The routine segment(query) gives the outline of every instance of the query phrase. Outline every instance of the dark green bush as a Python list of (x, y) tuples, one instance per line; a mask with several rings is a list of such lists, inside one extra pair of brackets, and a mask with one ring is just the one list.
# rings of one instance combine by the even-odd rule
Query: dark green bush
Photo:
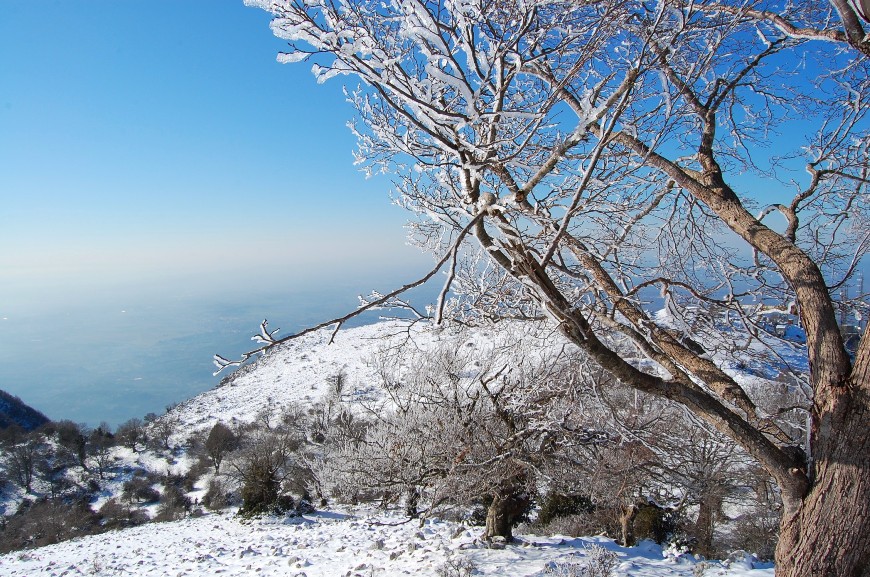
[(556, 519), (576, 515), (581, 515), (591, 513), (595, 508), (594, 504), (588, 496), (580, 494), (572, 494), (550, 493), (543, 500), (537, 519), (537, 521), (542, 527)]
[(634, 535), (638, 540), (649, 539), (661, 544), (669, 541), (680, 529), (680, 516), (675, 510), (651, 504), (640, 508), (634, 520)]

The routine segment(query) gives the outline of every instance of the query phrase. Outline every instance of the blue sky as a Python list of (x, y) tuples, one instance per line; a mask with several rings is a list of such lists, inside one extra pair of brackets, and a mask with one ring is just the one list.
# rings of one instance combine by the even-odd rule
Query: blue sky
[(243, 6), (241, 0), (150, 0), (146, 2), (107, 0), (44, 2), (5, 0), (0, 5), (0, 192), (0, 268), (6, 287), (27, 287), (60, 281), (87, 287), (162, 277), (208, 275), (240, 270), (262, 273), (264, 266), (275, 274), (299, 263), (321, 271), (370, 258), (373, 263), (418, 258), (413, 250), (403, 246), (403, 211), (390, 205), (387, 180), (366, 181), (352, 165), (353, 138), (344, 124), (353, 111), (344, 103), (340, 81), (317, 86), (306, 65), (282, 66), (274, 60), (283, 43), (270, 35), (268, 13)]
[[(274, 323), (287, 329), (357, 305), (353, 295), (373, 289), (384, 290), (423, 274), (432, 260), (404, 244), (406, 213), (390, 203), (387, 179), (367, 179), (351, 164), (355, 140), (345, 125), (353, 110), (344, 102), (341, 80), (318, 86), (306, 65), (282, 66), (274, 59), (284, 44), (270, 33), (268, 13), (244, 6), (241, 0), (70, 0), (62, 1), (0, 0), (0, 363), (0, 386), (58, 418), (97, 421), (98, 408), (73, 410), (69, 397), (97, 395), (112, 383), (149, 385), (145, 367), (132, 374), (136, 355), (150, 354), (158, 365), (196, 364), (200, 388), (210, 383), (210, 353), (231, 353), (249, 341), (233, 327), (215, 328), (222, 310), (254, 331), (262, 317), (277, 314)], [(170, 375), (162, 375), (164, 391), (146, 409), (157, 410), (192, 393), (184, 388), (173, 391)], [(140, 416), (146, 407), (117, 399), (117, 415)], [(188, 358), (172, 358), (174, 341), (199, 340), (197, 347), (174, 347)]]

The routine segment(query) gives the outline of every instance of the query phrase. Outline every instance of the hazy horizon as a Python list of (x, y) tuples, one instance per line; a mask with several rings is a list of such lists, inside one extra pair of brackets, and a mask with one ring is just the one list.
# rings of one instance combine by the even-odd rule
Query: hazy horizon
[(268, 14), (235, 1), (70, 2), (0, 2), (0, 360), (0, 386), (55, 419), (113, 423), (163, 408), (213, 385), (211, 356), (242, 352), (264, 316), (286, 332), (354, 308), (357, 294), (373, 289), (386, 290), (425, 273), (432, 259), (405, 245), (405, 212), (390, 203), (388, 177), (365, 178), (353, 164), (354, 137), (345, 124), (353, 116), (339, 81), (319, 86), (306, 66), (282, 66), (275, 59), (286, 44), (271, 34)]
[[(161, 414), (167, 405), (179, 402), (216, 385), (229, 371), (214, 378), (212, 356), (217, 353), (230, 358), (254, 347), (250, 339), (264, 317), (269, 319), (271, 329), (279, 328), (282, 336), (352, 311), (358, 305), (357, 295), (372, 289), (386, 291), (413, 279), (409, 269), (343, 276), (340, 271), (319, 277), (313, 285), (287, 281), (267, 287), (252, 286), (246, 295), (242, 289), (221, 295), (220, 291), (130, 292), (96, 300), (81, 300), (67, 309), (51, 312), (32, 311), (0, 318), (0, 362), (3, 366), (0, 387), (55, 420), (66, 419), (95, 426), (103, 420), (114, 426), (130, 418), (141, 417), (150, 412)], [(439, 288), (433, 286), (416, 291), (420, 300), (432, 299)], [(361, 323), (376, 320), (377, 314), (369, 314)]]

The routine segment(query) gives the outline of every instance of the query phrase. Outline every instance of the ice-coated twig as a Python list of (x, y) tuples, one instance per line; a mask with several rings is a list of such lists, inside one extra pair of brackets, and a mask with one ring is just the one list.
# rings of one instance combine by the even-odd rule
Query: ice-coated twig
[(265, 318), (260, 326), (260, 333), (251, 337), (251, 339), (259, 344), (269, 344), (275, 342), (274, 335), (279, 332), (280, 329), (276, 329), (272, 331), (268, 331), (268, 322)]
[[(407, 300), (395, 297), (374, 308), (379, 309), (404, 309), (410, 312), (416, 316), (418, 320), (421, 319), (428, 318), (428, 316), (423, 314)], [(384, 295), (377, 291), (372, 291), (370, 294), (364, 297), (361, 295), (359, 296), (360, 306), (364, 306), (375, 300), (381, 299)]]

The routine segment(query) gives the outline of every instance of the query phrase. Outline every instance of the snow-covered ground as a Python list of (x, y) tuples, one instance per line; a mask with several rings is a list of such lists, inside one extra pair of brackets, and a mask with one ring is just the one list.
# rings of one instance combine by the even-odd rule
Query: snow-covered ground
[[(636, 577), (693, 576), (698, 562), (691, 556), (664, 555), (660, 547), (646, 542), (634, 548), (622, 548), (603, 538), (575, 539), (557, 536), (522, 536), (518, 542), (501, 549), (484, 548), (476, 538), (480, 528), (467, 528), (457, 524), (434, 520), (422, 525), (384, 514), (322, 513), (301, 518), (244, 520), (229, 512), (167, 523), (157, 523), (6, 555), (0, 558), (0, 574), (9, 577), (56, 577), (81, 575), (203, 577), (234, 575), (332, 577), (350, 576), (369, 577), (480, 575), (517, 577), (573, 574), (557, 572), (560, 566), (583, 564), (592, 544), (602, 546), (618, 555), (615, 575)], [(751, 577), (773, 577), (771, 565), (753, 562), (751, 558), (739, 556), (735, 560), (711, 564), (702, 574), (708, 576)]]
[[(647, 543), (631, 548), (619, 548), (609, 539), (524, 535), (504, 549), (489, 549), (477, 540), (482, 528), (429, 519), (423, 526), (399, 516), (360, 508), (341, 511), (324, 511), (301, 518), (269, 518), (245, 521), (230, 510), (172, 522), (145, 525), (0, 556), (0, 575), (29, 577), (86, 575), (167, 576), (256, 575), (390, 577), (404, 575), (459, 577), (466, 575), (545, 576), (579, 577), (585, 573), (559, 570), (564, 564), (582, 563), (593, 545), (602, 546), (619, 555), (614, 575), (638, 577), (690, 576), (773, 577), (772, 567), (738, 554), (733, 561), (702, 564), (691, 556), (664, 553), (659, 546)], [(216, 422), (251, 422), (264, 411), (279, 415), (284, 408), (307, 405), (324, 397), (330, 379), (342, 371), (353, 391), (374, 381), (374, 369), (369, 362), (378, 350), (409, 339), (423, 348), (449, 335), (417, 326), (409, 331), (406, 325), (387, 322), (340, 331), (329, 346), (330, 331), (321, 331), (293, 341), (226, 379), (223, 385), (178, 405), (164, 417), (177, 423), (173, 443), (181, 448), (190, 435), (207, 430)], [(149, 451), (137, 453), (118, 447), (113, 450), (119, 463), (160, 473), (181, 471), (191, 466), (186, 454), (163, 455)], [(124, 475), (106, 483), (99, 504), (119, 493)], [(486, 347), (491, 336), (480, 332), (468, 346)], [(200, 497), (208, 477), (199, 481), (194, 496)], [(520, 338), (539, 338), (529, 332)]]
[[(339, 331), (330, 345), (331, 331), (321, 330), (288, 342), (261, 358), (253, 365), (246, 366), (225, 378), (222, 385), (179, 404), (170, 413), (179, 420), (179, 435), (183, 437), (194, 431), (210, 428), (217, 420), (251, 422), (264, 409), (279, 415), (283, 408), (301, 404), (310, 404), (324, 396), (329, 378), (343, 372), (351, 384), (372, 381), (374, 374), (369, 362), (378, 349), (408, 337), (408, 329), (403, 323), (383, 322)], [(430, 340), (433, 336), (430, 331), (423, 331), (419, 327), (413, 330), (415, 339)]]

